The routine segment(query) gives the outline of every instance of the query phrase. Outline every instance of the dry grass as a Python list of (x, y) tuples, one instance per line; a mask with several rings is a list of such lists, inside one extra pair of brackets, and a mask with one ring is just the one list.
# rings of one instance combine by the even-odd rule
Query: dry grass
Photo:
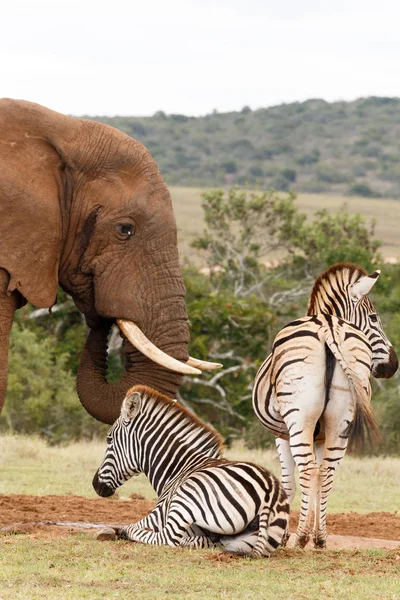
[[(377, 219), (376, 237), (383, 241), (382, 252), (385, 257), (400, 257), (400, 242), (398, 234), (400, 227), (400, 201), (385, 199), (371, 199), (356, 197), (348, 197), (317, 194), (299, 194), (297, 200), (298, 208), (311, 217), (318, 209), (325, 208), (331, 211), (336, 211), (346, 201), (350, 212), (363, 214), (369, 221), (372, 217)], [(197, 250), (190, 247), (191, 240), (202, 231), (204, 226), (203, 213), (201, 206), (201, 195), (204, 189), (196, 188), (170, 187), (178, 228), (178, 238), (182, 262), (186, 259), (199, 263), (203, 262)]]
[[(0, 492), (8, 494), (15, 493), (23, 493), (36, 495), (55, 494), (74, 494), (89, 497), (97, 497), (91, 485), (92, 478), (102, 459), (105, 448), (105, 442), (98, 441), (74, 443), (63, 447), (50, 447), (41, 439), (27, 436), (3, 435), (0, 439)], [(361, 459), (346, 455), (335, 477), (334, 487), (329, 500), (329, 512), (348, 512), (352, 511), (362, 513), (381, 511), (393, 512), (399, 508), (400, 480), (393, 475), (400, 472), (400, 458), (374, 457)], [(259, 463), (280, 477), (280, 467), (275, 450), (247, 450), (242, 443), (238, 443), (226, 452), (226, 457)], [(119, 497), (127, 497), (134, 492), (142, 495), (149, 499), (155, 499), (155, 494), (146, 478), (142, 475), (129, 481), (120, 488)], [(300, 495), (298, 491), (292, 508), (298, 508)]]

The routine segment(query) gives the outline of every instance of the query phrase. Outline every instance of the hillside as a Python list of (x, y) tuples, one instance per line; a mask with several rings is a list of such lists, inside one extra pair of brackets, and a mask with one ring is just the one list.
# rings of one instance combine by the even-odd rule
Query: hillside
[(249, 185), (286, 190), (292, 187), (299, 192), (326, 193), (375, 197), (400, 197), (400, 98), (371, 97), (350, 102), (328, 102), (318, 99), (255, 110), (245, 107), (239, 112), (209, 114), (198, 118), (159, 112), (151, 117), (90, 117), (118, 128), (144, 143), (152, 153), (168, 183), (183, 186)]

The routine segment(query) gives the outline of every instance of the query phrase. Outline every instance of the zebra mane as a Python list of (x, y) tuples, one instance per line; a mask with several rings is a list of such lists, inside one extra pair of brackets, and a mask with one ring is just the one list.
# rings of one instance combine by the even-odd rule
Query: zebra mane
[(307, 313), (307, 316), (315, 315), (318, 311), (318, 299), (321, 299), (321, 295), (326, 295), (324, 290), (328, 287), (338, 290), (344, 290), (349, 284), (354, 283), (362, 276), (368, 275), (367, 271), (362, 267), (351, 263), (337, 263), (326, 270), (316, 279), (310, 296)]
[(196, 429), (203, 433), (207, 439), (207, 446), (214, 446), (220, 455), (224, 448), (224, 442), (222, 436), (210, 425), (205, 423), (193, 413), (180, 404), (177, 400), (174, 400), (152, 388), (141, 385), (137, 385), (130, 389), (127, 393), (137, 392), (141, 395), (142, 401), (145, 405), (149, 402), (153, 401), (153, 403), (160, 406), (167, 406), (169, 413), (174, 414), (179, 413), (181, 419), (189, 425), (191, 430)]

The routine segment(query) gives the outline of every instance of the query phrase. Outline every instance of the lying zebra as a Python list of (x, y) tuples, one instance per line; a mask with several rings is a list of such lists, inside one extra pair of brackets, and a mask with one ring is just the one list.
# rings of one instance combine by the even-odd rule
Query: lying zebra
[(222, 459), (222, 439), (213, 428), (205, 424), (176, 402), (149, 388), (137, 386), (129, 391), (123, 403), (120, 416), (111, 428), (107, 438), (107, 448), (104, 459), (93, 479), (93, 487), (99, 495), (105, 497), (112, 495), (118, 487), (133, 476), (142, 472), (146, 474), (159, 497), (156, 505), (152, 512), (138, 523), (115, 529), (117, 537), (154, 545), (188, 546), (198, 548), (220, 546), (228, 551), (255, 556), (268, 556), (281, 544), (288, 527), (289, 507), (287, 496), (278, 480), (263, 468), (251, 463)]
[(328, 496), (332, 486), (335, 471), (345, 453), (349, 436), (362, 440), (363, 427), (373, 432), (378, 430), (370, 405), (371, 392), (370, 375), (387, 378), (393, 376), (398, 366), (397, 356), (383, 329), (375, 309), (367, 295), (379, 277), (380, 270), (368, 275), (362, 268), (351, 264), (341, 263), (330, 268), (316, 280), (309, 302), (308, 316), (297, 319), (282, 329), (275, 338), (272, 351), (257, 373), (253, 389), (253, 407), (258, 418), (276, 437), (276, 443), (282, 467), (282, 482), (291, 503), (295, 494), (294, 466), (298, 466), (302, 500), (296, 545), (304, 547), (308, 541), (314, 512), (313, 536), (315, 547), (326, 547), (326, 512)]

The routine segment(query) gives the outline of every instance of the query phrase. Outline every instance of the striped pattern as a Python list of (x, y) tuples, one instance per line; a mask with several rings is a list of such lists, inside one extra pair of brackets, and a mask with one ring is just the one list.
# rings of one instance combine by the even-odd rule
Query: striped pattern
[(151, 389), (138, 386), (128, 392), (123, 404), (120, 417), (109, 432), (105, 457), (94, 478), (93, 485), (99, 495), (108, 496), (131, 477), (141, 472), (145, 473), (159, 496), (154, 510), (140, 522), (123, 527), (116, 532), (119, 537), (142, 543), (177, 545), (203, 548), (218, 545), (229, 551), (258, 556), (269, 556), (282, 542), (288, 527), (289, 505), (285, 491), (279, 481), (262, 467), (250, 463), (225, 460), (222, 456), (222, 440), (215, 430), (203, 423), (179, 404)]
[(326, 271), (316, 280), (309, 301), (307, 315), (328, 314), (335, 315), (356, 326), (367, 336), (373, 350), (372, 359), (372, 375), (377, 378), (387, 378), (393, 376), (398, 366), (397, 356), (383, 329), (381, 321), (374, 306), (367, 295), (379, 277), (381, 271), (377, 270), (370, 275), (361, 267), (346, 263), (339, 263)]
[(364, 270), (350, 264), (340, 264), (332, 267), (317, 279), (310, 297), (308, 316), (295, 320), (280, 331), (276, 337), (270, 354), (257, 373), (253, 390), (253, 407), (258, 418), (275, 436), (282, 469), (282, 482), (291, 503), (296, 492), (294, 470), (298, 467), (302, 499), (299, 523), (295, 543), (302, 548), (308, 542), (312, 526), (315, 547), (326, 547), (326, 508), (336, 469), (345, 453), (349, 437), (362, 441), (364, 429), (377, 436), (377, 426), (370, 407), (370, 374), (379, 377), (391, 377), (397, 369), (397, 357), (383, 330), (375, 309), (366, 295), (377, 280), (379, 271), (367, 276)]

